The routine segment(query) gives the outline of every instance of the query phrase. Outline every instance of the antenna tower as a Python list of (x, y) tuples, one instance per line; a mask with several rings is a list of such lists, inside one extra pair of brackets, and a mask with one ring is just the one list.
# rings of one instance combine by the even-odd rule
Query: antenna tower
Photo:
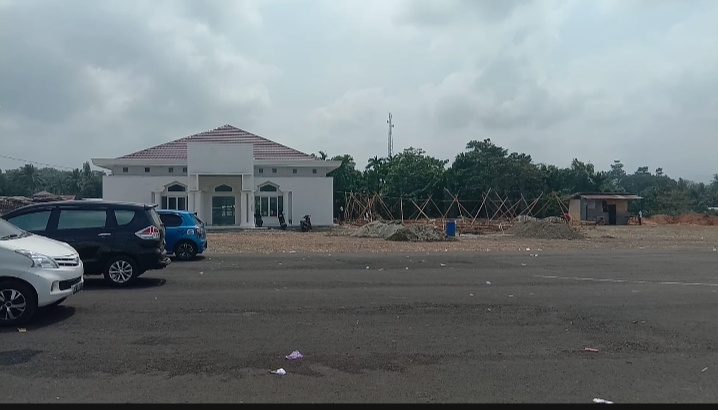
[(389, 111), (387, 123), (388, 123), (388, 157), (391, 157), (393, 153), (393, 148), (392, 129), (394, 128), (394, 124), (392, 122), (392, 115)]

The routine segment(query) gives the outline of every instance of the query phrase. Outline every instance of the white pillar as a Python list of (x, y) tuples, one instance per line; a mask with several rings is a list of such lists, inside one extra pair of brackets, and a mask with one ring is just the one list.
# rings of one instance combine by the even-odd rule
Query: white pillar
[(159, 208), (161, 208), (161, 200), (162, 192), (164, 191), (153, 191), (153, 203)]
[(196, 191), (190, 190), (188, 193), (188, 202), (187, 207), (188, 211), (193, 212), (197, 212), (196, 205), (195, 206), (196, 196)]
[(201, 191), (196, 191), (195, 194), (195, 211), (197, 214), (197, 216), (207, 224), (210, 224), (211, 222), (203, 213), (203, 206), (202, 208), (203, 200), (203, 192)]
[(249, 194), (243, 191), (240, 195), (241, 199), (240, 204), (241, 202), (241, 215), (239, 215), (239, 226), (243, 228), (253, 227), (254, 223), (253, 218), (251, 219), (249, 218), (250, 214), (251, 204), (249, 200)]

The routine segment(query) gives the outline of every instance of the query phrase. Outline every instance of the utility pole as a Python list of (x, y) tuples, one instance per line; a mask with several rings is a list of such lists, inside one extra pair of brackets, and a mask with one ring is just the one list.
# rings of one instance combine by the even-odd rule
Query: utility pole
[(393, 151), (392, 129), (394, 128), (394, 124), (392, 122), (392, 115), (389, 111), (389, 116), (387, 122), (389, 126), (388, 127), (388, 158), (392, 157)]

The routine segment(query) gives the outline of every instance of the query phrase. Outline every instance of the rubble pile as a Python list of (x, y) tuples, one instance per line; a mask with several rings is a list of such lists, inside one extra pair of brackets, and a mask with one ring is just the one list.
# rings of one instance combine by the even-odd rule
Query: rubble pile
[(399, 221), (391, 221), (387, 222), (383, 221), (374, 221), (362, 226), (350, 235), (356, 237), (381, 238), (386, 238), (390, 236), (403, 226)]
[(417, 223), (406, 225), (396, 221), (374, 221), (361, 227), (351, 234), (351, 236), (360, 237), (381, 238), (392, 241), (419, 242), (434, 242), (452, 240), (456, 238), (449, 237), (443, 232), (430, 225)]
[(526, 220), (526, 221), (515, 223), (507, 232), (517, 237), (541, 239), (564, 239), (571, 240), (582, 239), (585, 237), (574, 228), (565, 223), (556, 223)]

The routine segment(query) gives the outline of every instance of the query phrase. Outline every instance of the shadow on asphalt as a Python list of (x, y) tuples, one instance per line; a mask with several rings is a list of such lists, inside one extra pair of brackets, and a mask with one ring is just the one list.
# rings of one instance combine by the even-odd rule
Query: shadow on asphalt
[(167, 279), (157, 278), (150, 278), (140, 277), (133, 283), (127, 287), (119, 288), (112, 285), (106, 281), (101, 277), (85, 277), (83, 291), (101, 289), (111, 289), (120, 291), (127, 289), (136, 289), (151, 288), (165, 285)]
[(75, 308), (71, 306), (65, 306), (61, 305), (59, 306), (39, 308), (32, 319), (26, 324), (21, 326), (0, 328), (0, 333), (5, 333), (18, 332), (18, 329), (24, 328), (28, 332), (49, 326), (52, 326), (64, 321), (75, 314)]
[(177, 264), (189, 264), (203, 261), (206, 257), (203, 255), (196, 255), (196, 256), (193, 260), (185, 261), (180, 260), (173, 256), (169, 256), (172, 262), (170, 265), (171, 266), (176, 263)]

